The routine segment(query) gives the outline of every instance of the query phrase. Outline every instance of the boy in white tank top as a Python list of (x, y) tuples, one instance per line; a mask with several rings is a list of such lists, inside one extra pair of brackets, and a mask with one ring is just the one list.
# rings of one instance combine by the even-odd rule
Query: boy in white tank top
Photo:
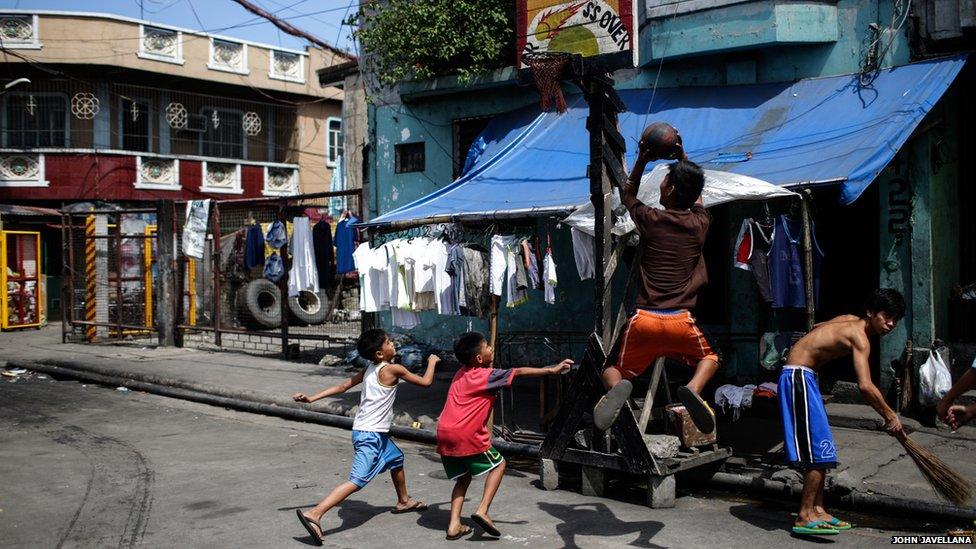
[(403, 465), (404, 457), (402, 452), (390, 438), (388, 434), (392, 422), (394, 402), (398, 383), (402, 380), (423, 387), (429, 387), (433, 382), (436, 363), (441, 360), (436, 356), (430, 356), (423, 377), (413, 374), (400, 364), (390, 363), (396, 353), (393, 343), (383, 330), (373, 329), (362, 333), (357, 343), (357, 350), (362, 357), (373, 360), (373, 364), (346, 381), (312, 396), (300, 392), (292, 396), (295, 401), (309, 403), (345, 392), (362, 383), (360, 406), (353, 423), (352, 440), (355, 452), (349, 479), (338, 486), (314, 508), (304, 512), (296, 510), (299, 519), (317, 545), (322, 545), (323, 529), (320, 524), (322, 516), (353, 493), (364, 487), (380, 473), (390, 470), (398, 501), (392, 512), (396, 513), (427, 510), (427, 505), (410, 497), (407, 491)]

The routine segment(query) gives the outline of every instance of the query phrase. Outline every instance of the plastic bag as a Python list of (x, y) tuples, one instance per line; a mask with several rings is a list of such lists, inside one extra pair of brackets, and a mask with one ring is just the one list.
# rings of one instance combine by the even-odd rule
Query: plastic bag
[(919, 400), (922, 405), (935, 405), (951, 389), (951, 375), (949, 370), (941, 356), (936, 350), (932, 350), (926, 362), (919, 368), (919, 381), (920, 385)]

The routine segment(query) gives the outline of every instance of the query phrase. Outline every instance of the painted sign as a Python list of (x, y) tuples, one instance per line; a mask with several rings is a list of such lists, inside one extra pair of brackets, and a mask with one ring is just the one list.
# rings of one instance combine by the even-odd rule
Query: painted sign
[(634, 24), (635, 4), (633, 0), (579, 0), (566, 2), (561, 0), (519, 0), (517, 6), (517, 61), (519, 68), (525, 68), (521, 55), (534, 52), (564, 52), (581, 54), (586, 62), (603, 61), (603, 65), (611, 69), (637, 66), (636, 31)]

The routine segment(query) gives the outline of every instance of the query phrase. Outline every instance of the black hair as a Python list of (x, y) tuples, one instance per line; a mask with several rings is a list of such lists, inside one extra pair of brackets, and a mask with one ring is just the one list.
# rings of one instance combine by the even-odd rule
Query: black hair
[(376, 363), (376, 353), (380, 351), (384, 342), (387, 337), (387, 333), (384, 330), (376, 328), (367, 330), (360, 335), (357, 341), (356, 348), (359, 356)]
[(865, 311), (872, 313), (879, 313), (883, 312), (900, 319), (904, 317), (906, 307), (904, 298), (901, 293), (896, 290), (888, 288), (876, 289), (868, 298), (865, 304)]
[(672, 188), (671, 205), (678, 209), (689, 209), (696, 203), (701, 194), (704, 184), (704, 174), (702, 168), (693, 162), (686, 160), (680, 160), (669, 165), (668, 181)]
[(459, 337), (454, 344), (454, 353), (458, 361), (462, 365), (468, 365), (479, 353), (482, 342), (486, 341), (485, 337), (481, 332), (472, 331), (464, 334)]

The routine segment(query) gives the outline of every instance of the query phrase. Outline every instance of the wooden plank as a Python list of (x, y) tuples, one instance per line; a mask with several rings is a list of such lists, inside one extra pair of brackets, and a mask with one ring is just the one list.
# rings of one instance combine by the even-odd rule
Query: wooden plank
[(562, 461), (580, 465), (614, 470), (636, 474), (644, 474), (648, 472), (633, 466), (631, 462), (619, 455), (588, 451), (572, 448), (567, 450)]
[(719, 461), (723, 461), (727, 459), (731, 456), (732, 452), (730, 448), (725, 447), (712, 451), (702, 452), (695, 456), (684, 458), (670, 458), (666, 460), (660, 460), (667, 470), (667, 474), (671, 474), (695, 468)]
[(627, 180), (627, 174), (624, 169), (620, 159), (621, 155), (612, 150), (608, 142), (604, 142), (603, 153), (603, 161), (604, 165), (607, 169), (607, 174), (610, 179), (611, 184), (615, 187), (621, 187)]
[(655, 362), (651, 380), (646, 394), (638, 423), (638, 428), (640, 433), (645, 433), (650, 418), (654, 403), (654, 397), (658, 388), (665, 363), (665, 357), (658, 357)]
[(626, 151), (626, 140), (619, 131), (617, 125), (617, 121), (612, 119), (613, 117), (609, 117), (605, 114), (603, 124), (603, 129), (606, 141), (607, 141), (613, 151), (619, 156), (623, 156)]
[(569, 404), (561, 407), (549, 428), (547, 435), (540, 448), (540, 457), (560, 461), (579, 427), (585, 413), (591, 412), (598, 395), (603, 392), (598, 370), (604, 364), (606, 357), (599, 337), (593, 332), (588, 339), (580, 367), (575, 374), (568, 390), (569, 394), (574, 396)]

